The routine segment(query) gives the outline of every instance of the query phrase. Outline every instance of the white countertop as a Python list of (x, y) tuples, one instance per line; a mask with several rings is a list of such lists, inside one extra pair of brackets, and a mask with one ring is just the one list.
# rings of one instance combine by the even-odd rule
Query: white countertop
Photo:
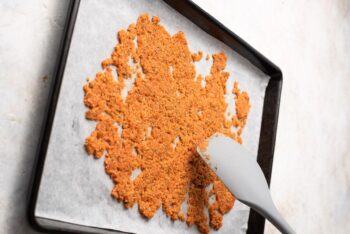
[[(350, 1), (343, 0), (286, 1), (282, 0), (264, 1), (195, 0), (198, 4), (280, 67), (283, 71), (284, 79), (271, 188), (273, 198), (278, 208), (298, 233), (350, 233), (350, 227), (350, 43)], [(66, 13), (67, 1), (0, 1), (0, 136), (2, 149), (0, 155), (0, 233), (33, 233), (26, 222), (25, 207), (29, 180), (45, 106)], [(265, 233), (278, 233), (271, 225), (267, 224)]]

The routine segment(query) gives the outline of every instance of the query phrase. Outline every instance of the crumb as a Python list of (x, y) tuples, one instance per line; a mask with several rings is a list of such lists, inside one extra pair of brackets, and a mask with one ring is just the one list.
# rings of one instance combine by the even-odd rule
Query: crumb
[(48, 76), (46, 75), (42, 77), (42, 81), (45, 82), (48, 80)]
[(204, 140), (199, 144), (198, 145), (199, 149), (204, 152), (205, 151), (206, 151), (208, 146), (209, 140), (210, 139), (206, 139)]
[[(235, 95), (236, 112), (236, 116), (234, 116), (234, 120), (231, 121), (235, 121), (235, 124), (233, 125), (243, 127), (245, 126), (248, 115), (250, 108), (250, 101), (249, 96), (247, 92), (241, 92), (241, 91), (238, 87), (238, 82), (234, 82), (234, 85), (232, 93)], [(241, 127), (240, 132), (238, 135), (241, 135), (243, 129)]]
[(158, 16), (154, 16), (152, 17), (152, 21), (154, 24), (158, 24), (160, 22), (160, 18)]
[(113, 59), (109, 58), (107, 59), (106, 59), (103, 61), (102, 61), (101, 65), (104, 70), (107, 66), (114, 64), (113, 63)]
[(206, 56), (206, 60), (209, 60), (210, 59), (210, 55), (208, 53)]
[(186, 220), (184, 214), (182, 213), (181, 212), (178, 216), (179, 220), (183, 221), (184, 222)]
[(195, 62), (197, 62), (201, 60), (203, 56), (203, 52), (201, 51), (197, 52), (199, 53), (192, 53), (191, 58), (192, 56), (192, 61)]
[[(201, 86), (202, 75), (196, 80), (196, 71), (193, 62), (203, 57), (202, 52), (191, 54), (184, 32), (179, 32), (171, 36), (160, 23), (159, 17), (150, 17), (146, 14), (140, 16), (135, 24), (131, 24), (127, 30), (118, 31), (118, 42), (110, 57), (101, 62), (102, 70), (84, 86), (84, 103), (88, 110), (85, 115), (86, 119), (96, 121), (95, 130), (84, 140), (87, 153), (97, 158), (104, 157), (105, 170), (115, 184), (111, 192), (113, 197), (127, 208), (137, 205), (140, 213), (147, 218), (152, 218), (158, 209), (162, 208), (163, 212), (173, 220), (185, 221), (189, 225), (195, 225), (203, 233), (209, 233), (210, 227), (217, 230), (222, 226), (223, 216), (233, 207), (235, 199), (231, 193), (197, 153), (195, 147), (215, 133), (222, 133), (239, 142), (243, 139), (228, 130), (233, 126), (243, 130), (250, 109), (248, 93), (240, 91), (236, 82), (233, 92), (235, 94), (236, 114), (227, 122), (225, 115), (227, 104), (225, 100), (226, 84), (229, 74), (225, 69), (227, 59), (224, 52), (213, 54), (213, 63), (206, 79), (206, 87)], [(121, 93), (125, 86), (125, 80), (136, 76), (135, 83), (124, 102)], [(209, 184), (213, 184), (212, 194), (216, 195), (216, 202), (208, 204), (209, 196), (205, 189)], [(181, 212), (181, 205), (186, 200), (188, 206), (186, 217)], [(141, 169), (140, 173), (134, 180), (130, 179), (134, 169)], [(117, 69), (118, 79), (113, 78), (112, 69)], [(129, 65), (130, 57), (135, 63), (136, 69)], [(122, 126), (121, 135), (118, 134), (118, 126)], [(176, 139), (179, 139), (174, 149), (173, 144)], [(152, 137), (148, 137), (150, 128)], [(204, 211), (208, 208), (209, 216)], [(136, 149), (137, 155), (133, 153)]]

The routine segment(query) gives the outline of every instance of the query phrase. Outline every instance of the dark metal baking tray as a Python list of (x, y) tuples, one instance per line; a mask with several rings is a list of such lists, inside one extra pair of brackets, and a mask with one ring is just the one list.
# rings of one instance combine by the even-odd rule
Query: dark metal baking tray
[[(270, 183), (272, 168), (276, 135), (282, 83), (282, 73), (280, 69), (246, 42), (215, 19), (191, 1), (183, 0), (176, 1), (168, 0), (163, 0), (168, 4), (209, 34), (227, 45), (270, 77), (265, 94), (257, 160), (263, 171), (268, 183)], [(39, 231), (50, 233), (74, 233), (68, 226), (75, 225), (62, 222), (60, 230), (51, 230), (38, 222), (34, 214), (36, 202), (49, 140), (62, 80), (71, 40), (79, 7), (80, 0), (71, 0), (58, 58), (54, 78), (51, 87), (48, 104), (46, 109), (43, 127), (38, 147), (38, 151), (32, 177), (28, 203), (28, 219), (33, 228)], [(264, 230), (265, 219), (251, 209), (248, 224), (247, 234), (262, 234)], [(85, 233), (97, 233), (103, 230), (113, 232), (113, 230), (82, 227)]]

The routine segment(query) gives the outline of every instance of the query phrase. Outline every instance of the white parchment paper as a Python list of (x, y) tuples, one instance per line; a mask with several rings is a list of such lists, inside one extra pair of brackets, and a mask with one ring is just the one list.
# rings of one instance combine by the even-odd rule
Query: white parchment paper
[[(102, 60), (110, 56), (117, 41), (116, 32), (122, 28), (126, 29), (129, 24), (135, 22), (140, 14), (147, 13), (159, 16), (162, 23), (172, 35), (182, 30), (185, 34), (192, 52), (203, 51), (204, 55), (224, 51), (228, 58), (227, 69), (231, 74), (228, 86), (231, 90), (234, 79), (240, 83), (239, 87), (249, 93), (251, 102), (251, 109), (243, 137), (244, 144), (252, 153), (257, 154), (264, 96), (267, 83), (269, 78), (227, 46), (204, 32), (179, 13), (160, 0), (105, 0), (101, 1), (81, 1), (67, 62), (47, 153), (35, 213), (36, 217), (90, 226), (143, 234), (172, 233), (198, 233), (196, 226), (188, 228), (185, 223), (178, 221), (174, 222), (165, 216), (160, 209), (151, 220), (145, 220), (139, 213), (136, 205), (131, 209), (126, 209), (110, 196), (113, 185), (111, 180), (104, 171), (103, 159), (97, 160), (87, 155), (83, 147), (85, 138), (94, 130), (95, 122), (87, 121), (84, 117), (86, 109), (82, 102), (84, 94), (82, 88), (88, 76), (93, 78), (97, 72), (101, 70), (100, 64)], [(224, 216), (223, 226), (219, 231), (211, 233), (246, 233), (249, 208), (237, 201), (229, 214)], [(205, 75), (209, 73), (212, 60), (207, 61), (203, 58), (201, 63), (196, 63), (197, 72)], [(232, 96), (228, 95), (226, 100), (233, 100)], [(231, 113), (234, 107), (231, 102)]]

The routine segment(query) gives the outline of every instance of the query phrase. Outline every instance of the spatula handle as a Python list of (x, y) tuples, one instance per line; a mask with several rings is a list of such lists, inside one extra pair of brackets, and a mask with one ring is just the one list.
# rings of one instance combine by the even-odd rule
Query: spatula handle
[(241, 201), (252, 208), (263, 216), (273, 224), (281, 233), (286, 234), (296, 234), (296, 233), (280, 214), (274, 205), (271, 199), (271, 203), (266, 206), (262, 207), (255, 204), (248, 204), (247, 202)]

